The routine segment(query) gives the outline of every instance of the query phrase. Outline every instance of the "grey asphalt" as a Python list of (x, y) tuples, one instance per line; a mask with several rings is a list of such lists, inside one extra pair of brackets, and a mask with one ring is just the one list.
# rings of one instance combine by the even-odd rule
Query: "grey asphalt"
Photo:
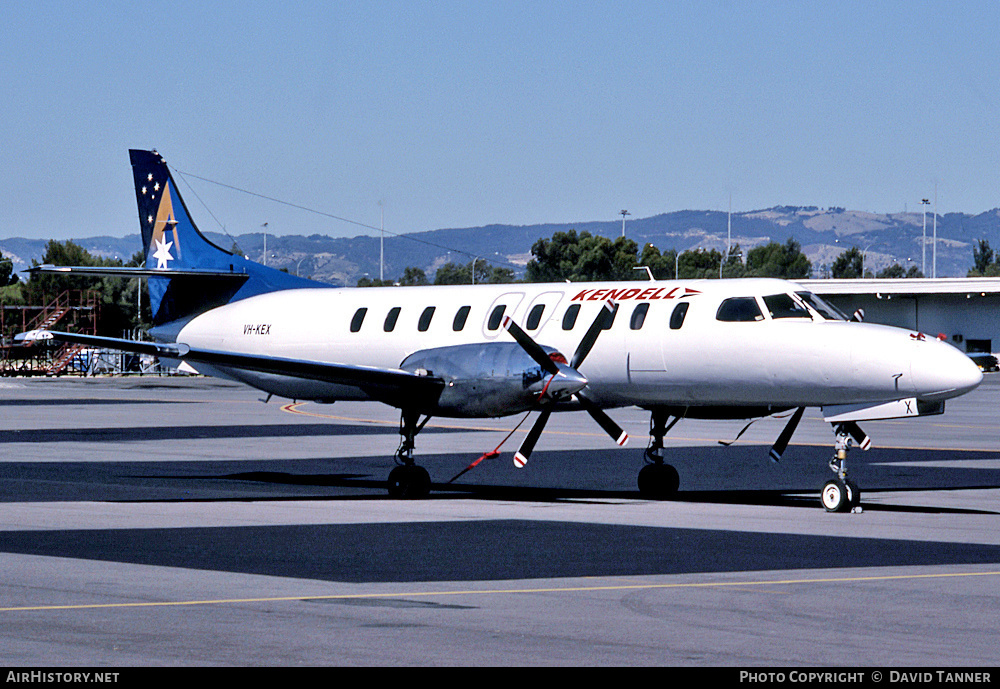
[(991, 374), (977, 392), (949, 403), (944, 416), (864, 424), (874, 448), (850, 453), (851, 477), (862, 487), (862, 513), (828, 515), (819, 505), (818, 490), (828, 477), (834, 435), (811, 409), (779, 465), (766, 456), (785, 419), (760, 419), (729, 448), (744, 422), (682, 422), (668, 435), (667, 454), (681, 475), (681, 491), (671, 503), (641, 500), (634, 486), (650, 421), (636, 408), (610, 412), (633, 438), (628, 448), (617, 448), (584, 413), (555, 414), (525, 469), (516, 469), (510, 460), (532, 417), (501, 447), (501, 453), (448, 482), (503, 439), (522, 417), (485, 420), (433, 419), (417, 438), (417, 457), (432, 475), (433, 493), (424, 501), (391, 501), (383, 486), (398, 442), (398, 412), (378, 405), (262, 402), (263, 394), (234, 384), (204, 378), (0, 379), (0, 658), (6, 666), (323, 665), (636, 665), (909, 667), (995, 665), (1000, 575), (1000, 379)]

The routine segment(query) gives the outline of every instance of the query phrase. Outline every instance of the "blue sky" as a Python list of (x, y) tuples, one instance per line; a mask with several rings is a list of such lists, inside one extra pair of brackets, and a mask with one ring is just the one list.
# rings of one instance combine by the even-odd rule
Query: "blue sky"
[[(730, 195), (736, 212), (782, 204), (836, 206), (880, 212), (919, 211), (919, 200), (938, 192), (939, 211), (976, 213), (1000, 206), (1000, 2), (554, 2), (334, 2), (299, 9), (297, 3), (254, 2), (82, 3), (5, 2), (0, 30), (0, 237), (58, 238), (131, 234), (138, 228), (127, 148), (157, 148), (176, 170), (377, 227), (381, 201), (387, 230), (402, 232), (503, 223), (522, 224), (616, 219), (624, 207), (636, 218), (682, 209), (727, 209)], [(180, 188), (201, 229), (239, 234), (267, 227), (274, 234), (356, 235), (365, 229), (186, 177)]]

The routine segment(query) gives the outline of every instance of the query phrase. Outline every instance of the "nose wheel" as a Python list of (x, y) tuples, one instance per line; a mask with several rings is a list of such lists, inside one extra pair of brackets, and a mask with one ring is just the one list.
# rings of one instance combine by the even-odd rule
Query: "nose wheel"
[(837, 478), (829, 480), (825, 483), (821, 493), (821, 501), (825, 509), (829, 512), (846, 512), (860, 510), (860, 491), (854, 483), (843, 479)]
[(852, 445), (852, 441), (856, 441), (862, 449), (867, 450), (870, 446), (870, 441), (866, 434), (853, 422), (835, 425), (836, 442), (835, 447), (835, 454), (829, 465), (830, 469), (836, 474), (836, 478), (829, 480), (824, 484), (820, 497), (823, 507), (829, 512), (861, 512), (861, 494), (856, 484), (847, 479), (847, 455)]

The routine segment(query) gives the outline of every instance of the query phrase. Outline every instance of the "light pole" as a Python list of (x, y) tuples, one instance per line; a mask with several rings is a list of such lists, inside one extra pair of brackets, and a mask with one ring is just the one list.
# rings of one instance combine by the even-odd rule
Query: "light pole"
[(621, 235), (623, 239), (625, 236), (625, 219), (627, 215), (630, 215), (629, 211), (622, 209), (619, 214), (622, 215), (622, 233)]
[(937, 240), (937, 217), (938, 213), (937, 204), (937, 183), (935, 183), (934, 213), (933, 230), (932, 266), (932, 277), (936, 279), (936, 262)]
[(922, 199), (921, 204), (923, 208), (923, 225), (922, 248), (922, 258), (921, 271), (925, 278), (927, 274), (926, 271), (926, 205), (930, 204), (929, 199)]
[(378, 203), (380, 210), (380, 283), (384, 281), (384, 211), (383, 202), (381, 199)]

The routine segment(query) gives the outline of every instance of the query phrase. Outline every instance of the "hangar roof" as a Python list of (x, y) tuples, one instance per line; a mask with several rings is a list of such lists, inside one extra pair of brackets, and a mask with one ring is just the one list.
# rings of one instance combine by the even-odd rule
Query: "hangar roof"
[(818, 295), (851, 295), (874, 294), (913, 295), (941, 295), (1000, 294), (1000, 278), (922, 278), (870, 279), (812, 279), (794, 281)]

